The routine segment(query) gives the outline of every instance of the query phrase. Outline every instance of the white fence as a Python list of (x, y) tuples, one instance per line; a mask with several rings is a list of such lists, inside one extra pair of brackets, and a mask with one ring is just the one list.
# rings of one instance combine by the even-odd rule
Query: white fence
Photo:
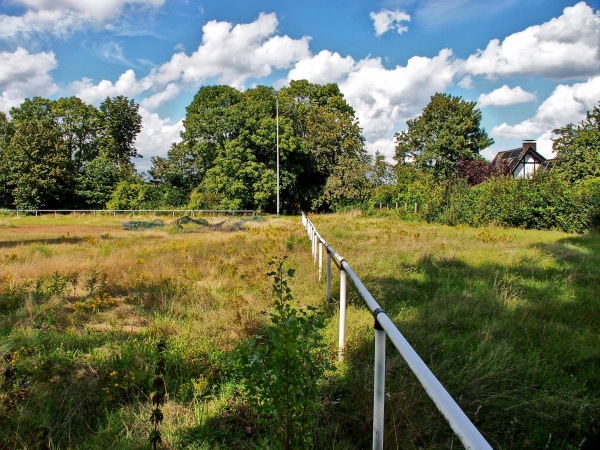
[(335, 263), (340, 271), (340, 292), (338, 357), (341, 361), (344, 357), (347, 277), (351, 279), (375, 319), (374, 405), (373, 410), (373, 449), (383, 449), (385, 381), (385, 369), (386, 335), (399, 352), (439, 410), (443, 415), (466, 449), (486, 450), (492, 448), (404, 337), (369, 292), (354, 272), (348, 262), (331, 247), (320, 235), (310, 220), (302, 213), (302, 222), (306, 229), (312, 245), (313, 262), (318, 263), (319, 280), (323, 269), (323, 249), (326, 248), (326, 293), (328, 302), (331, 297), (331, 261)]
[(21, 215), (34, 215), (36, 216), (46, 214), (62, 215), (69, 214), (75, 215), (80, 214), (107, 215), (111, 215), (115, 216), (119, 214), (132, 215), (130, 216), (151, 214), (156, 215), (162, 215), (169, 214), (173, 216), (189, 214), (192, 218), (196, 215), (204, 215), (208, 214), (217, 215), (256, 215), (255, 210), (167, 210), (163, 209), (143, 210), (77, 210), (55, 209), (33, 209), (29, 210), (19, 209), (15, 210), (7, 209), (0, 209), (0, 214), (14, 214), (18, 217)]

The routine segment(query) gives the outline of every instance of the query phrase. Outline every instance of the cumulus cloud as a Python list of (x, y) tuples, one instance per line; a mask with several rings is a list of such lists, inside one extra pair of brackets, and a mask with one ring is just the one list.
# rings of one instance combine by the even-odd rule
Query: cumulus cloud
[(150, 78), (161, 87), (177, 80), (189, 85), (195, 85), (213, 78), (218, 78), (220, 82), (239, 88), (250, 78), (263, 77), (270, 75), (274, 69), (283, 69), (291, 67), (294, 63), (310, 55), (308, 46), (309, 38), (293, 39), (287, 36), (275, 35), (278, 23), (276, 15), (261, 13), (256, 21), (248, 24), (239, 24), (234, 26), (228, 22), (209, 21), (203, 28), (203, 37), (200, 46), (189, 56), (184, 53), (177, 53), (166, 63), (159, 67), (150, 74)]
[(497, 39), (492, 40), (486, 48), (469, 57), (465, 64), (465, 71), (475, 75), (495, 76), (518, 75), (540, 75), (559, 79), (572, 77), (593, 76), (600, 70), (600, 12), (596, 12), (582, 1), (571, 7), (565, 8), (562, 15), (543, 24), (529, 27), (522, 31), (508, 36), (501, 42)]
[(379, 58), (366, 58), (357, 62), (350, 57), (342, 58), (339, 54), (326, 51), (322, 51), (317, 55), (301, 61), (289, 72), (288, 80), (303, 79), (316, 83), (324, 83), (336, 81), (348, 102), (355, 110), (367, 142), (370, 151), (379, 150), (388, 157), (392, 157), (394, 148), (393, 134), (398, 123), (418, 115), (436, 92), (442, 92), (453, 83), (457, 70), (452, 51), (446, 48), (433, 58), (421, 57), (412, 57), (406, 65), (388, 69), (384, 66)]
[(407, 22), (411, 20), (411, 16), (401, 10), (391, 10), (385, 9), (376, 13), (371, 11), (370, 16), (373, 21), (376, 36), (380, 36), (391, 30), (396, 30), (397, 34), (402, 34), (408, 30), (408, 26), (402, 24), (403, 22)]
[(344, 58), (337, 53), (334, 53), (327, 50), (323, 50), (316, 55), (303, 59), (297, 63), (293, 69), (288, 73), (288, 80), (296, 80), (305, 79), (315, 83), (323, 84), (342, 81), (350, 71), (354, 70), (355, 62), (351, 55)]
[(147, 79), (138, 80), (133, 70), (129, 69), (119, 77), (119, 79), (114, 83), (108, 80), (102, 80), (99, 84), (94, 84), (92, 80), (87, 78), (75, 82), (71, 84), (71, 88), (77, 92), (76, 95), (84, 101), (90, 103), (94, 103), (109, 97), (121, 95), (132, 97), (138, 95), (151, 88), (151, 81)]
[(526, 91), (519, 87), (511, 88), (504, 84), (503, 86), (487, 94), (481, 94), (478, 99), (478, 103), (479, 107), (494, 106), (506, 106), (530, 102), (535, 100), (536, 98), (535, 94)]
[(173, 123), (168, 119), (163, 119), (157, 114), (140, 107), (139, 113), (142, 117), (143, 127), (135, 142), (136, 147), (143, 158), (135, 161), (137, 170), (144, 171), (151, 169), (151, 158), (154, 156), (165, 156), (172, 143), (180, 141), (180, 133), (183, 129), (183, 120)]
[(124, 13), (147, 8), (157, 8), (163, 5), (166, 0), (24, 0), (13, 0), (13, 3), (22, 6), (27, 9), (22, 16), (11, 16), (0, 13), (0, 39), (19, 42), (24, 42), (38, 35), (48, 34), (58, 37), (65, 37), (77, 31), (86, 29), (91, 26), (100, 26), (105, 25), (123, 15)]
[(11, 107), (17, 106), (27, 97), (44, 95), (48, 96), (56, 92), (58, 88), (49, 73), (58, 65), (53, 52), (30, 53), (27, 49), (17, 48), (15, 52), (0, 52), (0, 98), (0, 111), (8, 112)]
[(147, 77), (137, 79), (134, 70), (125, 71), (115, 83), (104, 79), (95, 85), (89, 78), (71, 84), (78, 96), (87, 102), (95, 102), (108, 96), (121, 95), (132, 96), (142, 94), (151, 96), (144, 104), (149, 108), (158, 108), (161, 104), (177, 95), (177, 89), (181, 90), (188, 86), (196, 87), (205, 82), (215, 79), (222, 83), (242, 89), (248, 79), (269, 76), (274, 69), (289, 68), (295, 63), (310, 56), (307, 37), (296, 40), (289, 37), (276, 35), (278, 21), (275, 14), (260, 14), (256, 21), (246, 24), (234, 25), (228, 22), (209, 21), (203, 28), (203, 37), (198, 49), (189, 55), (183, 52), (175, 53), (169, 61), (153, 69)]
[(600, 76), (596, 76), (585, 82), (571, 85), (558, 85), (550, 96), (538, 108), (534, 117), (521, 122), (515, 125), (504, 123), (492, 129), (491, 133), (494, 137), (517, 138), (530, 138), (541, 135), (545, 135), (550, 131), (568, 124), (579, 122), (584, 117), (586, 112), (593, 109), (599, 100), (600, 86)]

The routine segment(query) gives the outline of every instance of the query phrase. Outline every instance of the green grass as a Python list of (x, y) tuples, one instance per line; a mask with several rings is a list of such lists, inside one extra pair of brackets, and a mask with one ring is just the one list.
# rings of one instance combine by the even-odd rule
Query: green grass
[[(329, 321), (325, 333), (334, 354), (337, 343), (337, 308), (324, 302), (324, 280), (319, 285), (308, 240), (298, 217), (272, 218), (263, 223), (249, 223), (245, 231), (178, 234), (161, 231), (126, 232), (121, 229), (120, 218), (89, 216), (3, 218), (0, 243), (0, 448), (32, 448), (131, 449), (148, 448), (150, 404), (158, 338), (167, 337), (167, 402), (163, 410), (165, 448), (215, 449), (256, 448), (268, 430), (257, 426), (256, 415), (243, 395), (239, 355), (246, 340), (264, 326), (273, 301), (267, 273), (271, 257), (286, 255), (296, 274), (290, 285), (297, 304), (324, 307)], [(495, 449), (595, 448), (600, 422), (600, 240), (598, 236), (493, 228), (472, 228), (401, 222), (395, 217), (367, 217), (347, 214), (312, 217), (319, 231), (349, 263), (394, 322)], [(358, 295), (350, 285), (347, 331), (347, 357), (324, 386), (314, 447), (348, 449), (371, 447), (373, 321)], [(460, 448), (460, 444), (399, 356), (388, 344), (385, 448)], [(338, 277), (334, 268), (333, 295), (338, 296)]]

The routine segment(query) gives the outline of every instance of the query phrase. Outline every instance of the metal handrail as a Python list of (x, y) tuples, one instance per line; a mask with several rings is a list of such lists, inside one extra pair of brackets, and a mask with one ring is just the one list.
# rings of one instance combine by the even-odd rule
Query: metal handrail
[(443, 415), (466, 449), (488, 450), (493, 449), (404, 337), (380, 306), (358, 277), (348, 262), (327, 243), (317, 231), (314, 225), (302, 212), (302, 220), (312, 245), (313, 259), (316, 265), (318, 254), (319, 280), (321, 279), (323, 246), (327, 251), (327, 302), (331, 297), (331, 261), (335, 262), (340, 271), (340, 311), (338, 357), (341, 361), (344, 357), (346, 302), (346, 278), (348, 275), (375, 318), (375, 342), (373, 432), (373, 449), (383, 449), (385, 376), (385, 336), (387, 335), (436, 406)]

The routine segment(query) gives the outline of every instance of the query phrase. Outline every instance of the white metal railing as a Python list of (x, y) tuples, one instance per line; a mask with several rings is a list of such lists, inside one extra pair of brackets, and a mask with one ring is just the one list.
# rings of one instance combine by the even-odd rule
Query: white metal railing
[(155, 215), (158, 213), (171, 213), (174, 218), (176, 214), (188, 213), (193, 217), (197, 214), (227, 214), (232, 216), (249, 214), (256, 215), (255, 210), (196, 210), (190, 209), (186, 210), (170, 209), (153, 209), (135, 210), (131, 209), (123, 210), (93, 210), (95, 209), (83, 210), (53, 209), (0, 209), (0, 214), (5, 213), (15, 213), (18, 218), (20, 214), (35, 214), (36, 217), (39, 214), (77, 214), (81, 213), (106, 214), (113, 214), (114, 217), (118, 214), (130, 214), (135, 217), (136, 214), (146, 214), (151, 213)]
[(326, 288), (327, 302), (331, 297), (331, 260), (335, 263), (340, 271), (339, 341), (338, 346), (338, 357), (341, 361), (344, 356), (346, 309), (346, 280), (349, 276), (360, 295), (366, 303), (375, 320), (374, 402), (373, 411), (373, 449), (383, 449), (385, 374), (385, 358), (386, 334), (397, 349), (436, 406), (443, 415), (466, 449), (482, 450), (493, 449), (450, 395), (385, 313), (355, 273), (347, 261), (332, 248), (320, 235), (311, 221), (302, 212), (302, 221), (311, 242), (313, 260), (318, 266), (320, 281), (322, 270), (323, 248), (326, 248)]

